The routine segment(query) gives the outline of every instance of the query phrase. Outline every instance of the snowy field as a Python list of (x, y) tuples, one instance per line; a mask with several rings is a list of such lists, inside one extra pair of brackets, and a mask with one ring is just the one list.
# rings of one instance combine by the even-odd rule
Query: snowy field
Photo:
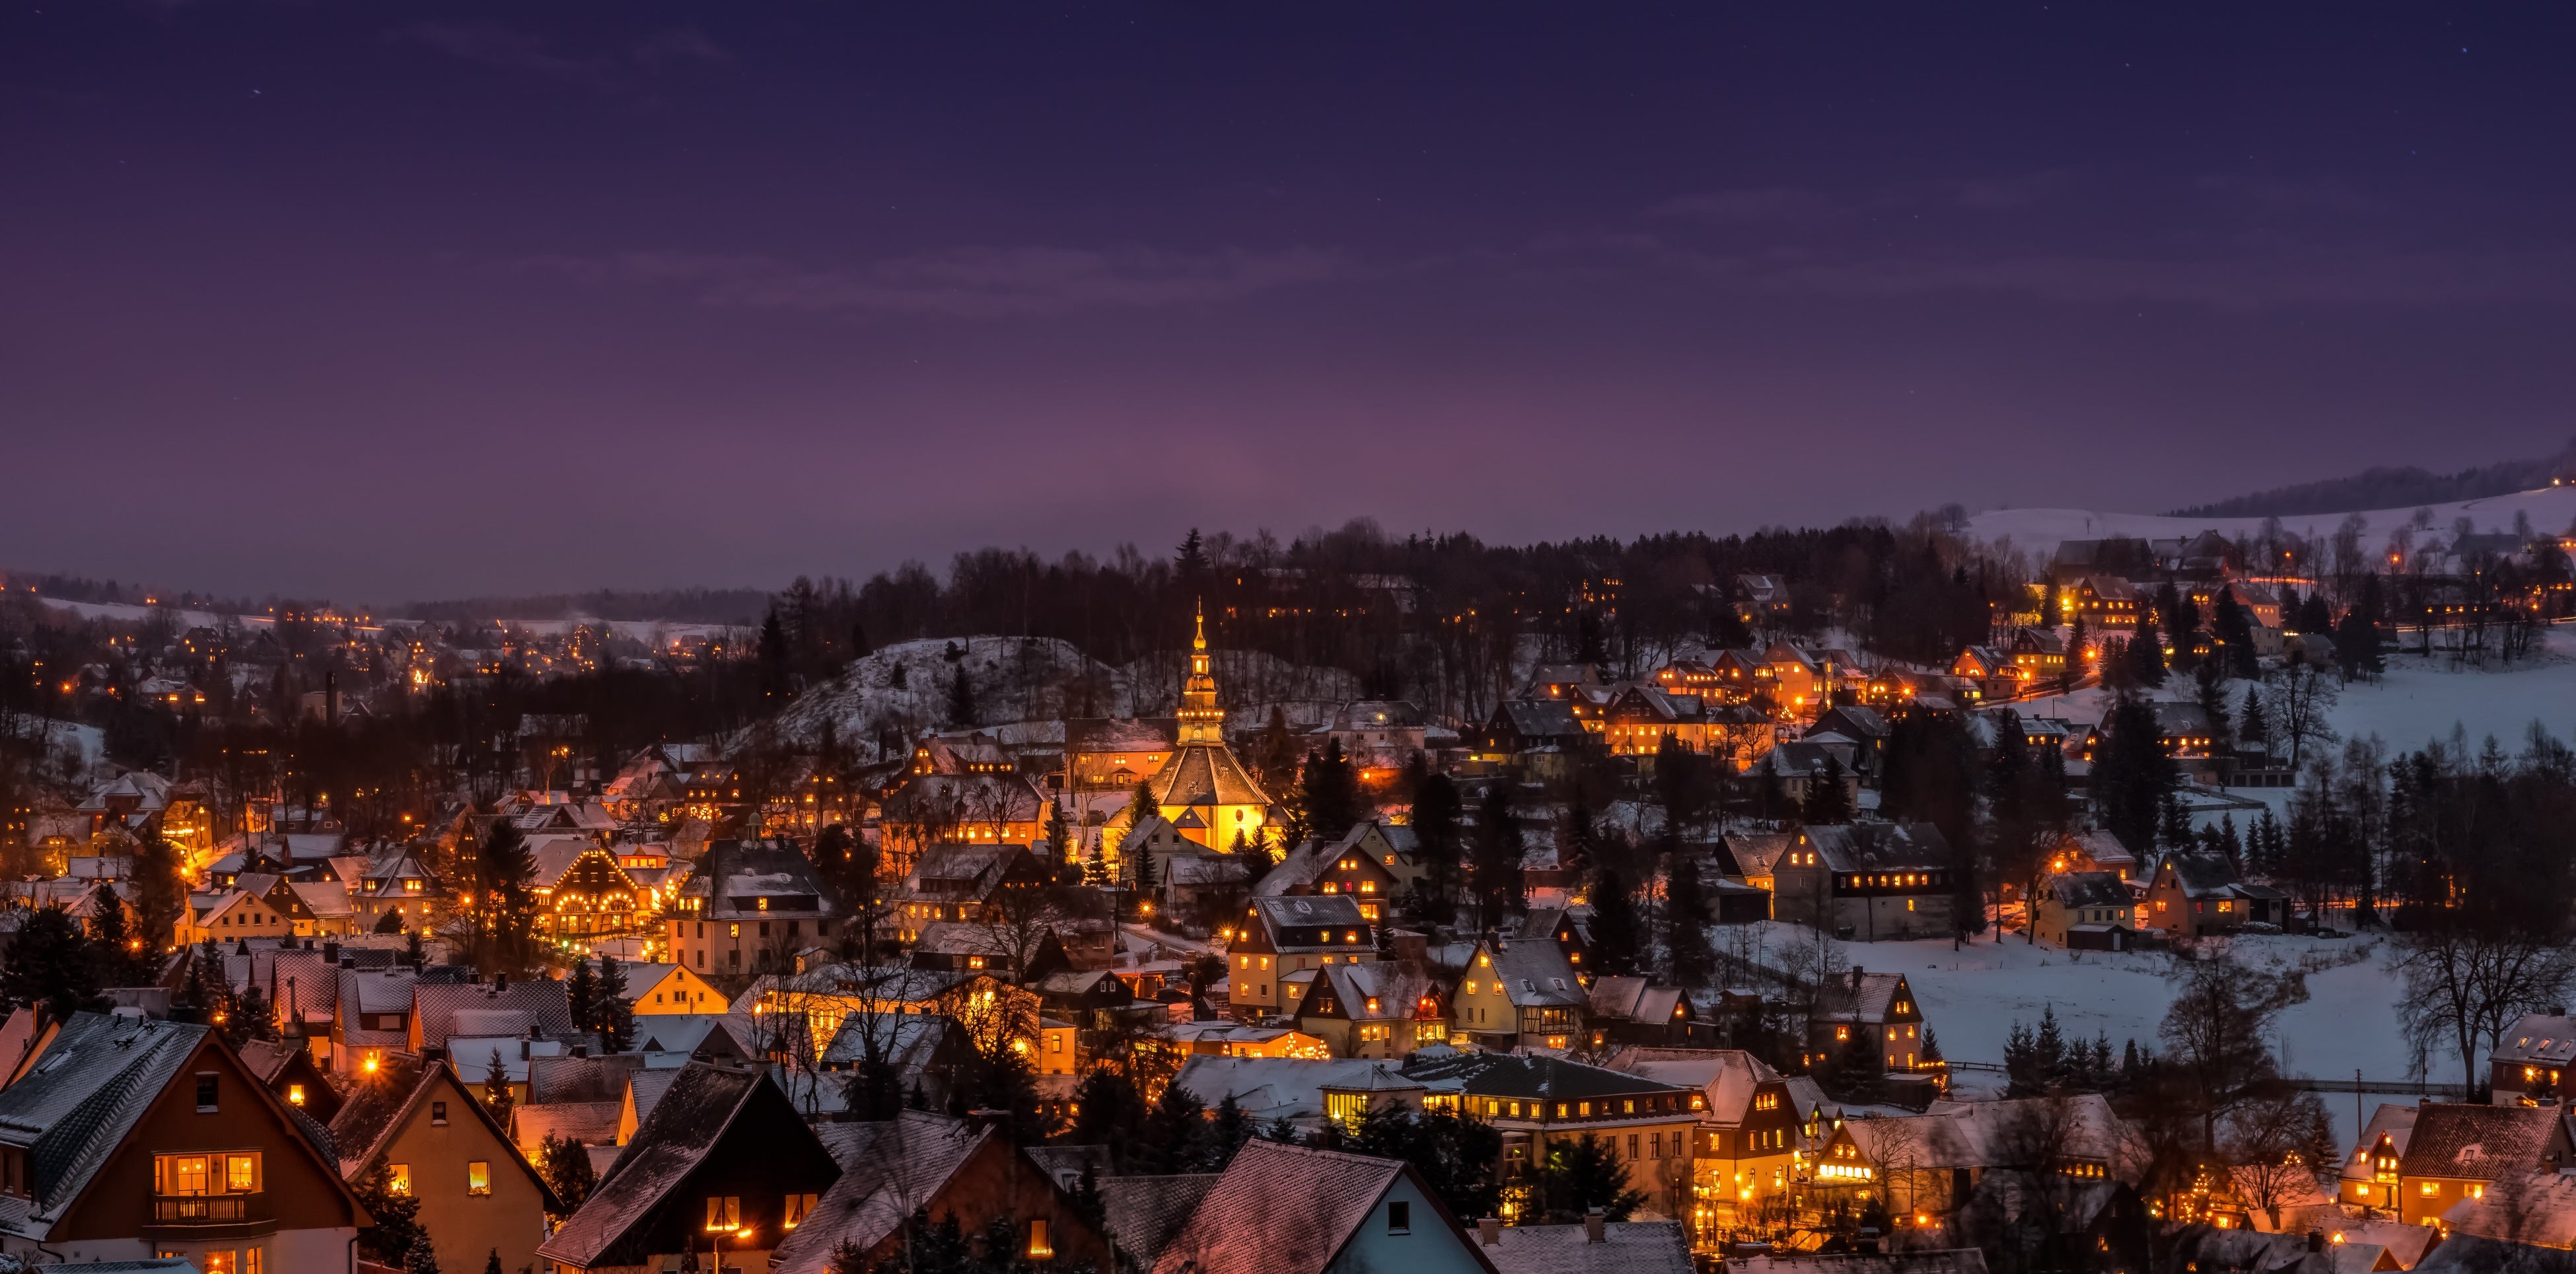
[[(2214, 529), (2233, 538), (2259, 533), (2265, 518), (2178, 518), (2066, 508), (2010, 508), (1986, 511), (1968, 520), (1967, 535), (1985, 541), (2007, 539), (2022, 551), (2050, 555), (2061, 540), (2111, 537), (2172, 538)], [(2480, 532), (2510, 529), (2517, 512), (2527, 514), (2533, 527), (2542, 532), (2560, 531), (2576, 523), (2576, 486), (2551, 488), (2432, 506), (2433, 526), (2447, 534), (2457, 517), (2469, 517)], [(2364, 512), (2363, 545), (2374, 549), (2385, 544), (2394, 531), (2413, 522), (2414, 507)], [(2311, 540), (2329, 539), (2347, 515), (2323, 514), (2282, 518), (2283, 529)]]
[[(2440, 653), (2429, 659), (2390, 653), (2381, 681), (2343, 686), (2328, 720), (2341, 740), (2377, 734), (2394, 752), (2415, 750), (2432, 740), (2448, 740), (2456, 725), (2473, 750), (2491, 733), (2510, 751), (2518, 750), (2529, 724), (2537, 719), (2561, 739), (2576, 740), (2576, 625), (2560, 625), (2544, 630), (2542, 650), (2507, 667), (2458, 667)], [(2107, 694), (2096, 686), (2061, 696), (2040, 696), (2010, 705), (2026, 715), (2058, 717), (2085, 724), (2099, 723)], [(2189, 698), (2189, 679), (2170, 679), (2163, 697)], [(2243, 685), (2236, 682), (2228, 695), (2231, 707), (2242, 701)]]
[[(1985, 939), (1953, 950), (1948, 940), (1840, 944), (1844, 959), (1869, 971), (1903, 973), (1948, 1060), (1999, 1064), (2014, 1021), (2036, 1026), (2044, 1010), (2053, 1010), (2066, 1038), (2088, 1042), (2106, 1036), (2116, 1058), (2132, 1038), (2143, 1048), (2160, 1048), (2157, 1030), (2176, 992), (2174, 957), (2162, 954), (2069, 952), (2010, 936), (2001, 943)], [(2287, 1074), (2350, 1080), (2356, 1068), (2369, 1080), (2408, 1080), (2414, 1059), (2402, 1039), (2396, 1013), (2402, 986), (2387, 969), (2378, 938), (2320, 939), (2284, 936), (2246, 936), (2233, 943), (2236, 958), (2268, 969), (2333, 964), (2306, 976), (2309, 999), (2281, 1015), (2273, 1045)], [(2347, 1094), (2327, 1094), (2326, 1103), (2345, 1142), (2355, 1135), (2353, 1099)], [(2460, 1077), (2457, 1058), (2441, 1053), (2427, 1059), (2433, 1081), (2456, 1083)], [(1797, 940), (1794, 926), (1771, 924), (1771, 951)], [(1958, 1080), (1965, 1088), (2001, 1078), (1964, 1072)], [(2369, 1096), (2366, 1106), (2412, 1098)]]

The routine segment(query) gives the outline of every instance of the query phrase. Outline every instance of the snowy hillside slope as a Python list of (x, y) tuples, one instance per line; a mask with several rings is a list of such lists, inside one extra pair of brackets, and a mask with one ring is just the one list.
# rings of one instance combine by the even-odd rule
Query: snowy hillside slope
[[(970, 727), (1000, 728), (1010, 742), (1044, 733), (1062, 716), (1170, 715), (1187, 671), (1183, 652), (1159, 652), (1121, 668), (1099, 663), (1061, 639), (977, 636), (923, 639), (889, 645), (853, 663), (837, 677), (798, 696), (775, 722), (781, 740), (812, 747), (828, 720), (842, 744), (874, 759), (880, 738), (911, 739), (927, 729)], [(1266, 720), (1271, 705), (1280, 705), (1293, 725), (1318, 723), (1338, 704), (1360, 696), (1359, 679), (1340, 669), (1297, 666), (1260, 651), (1215, 651), (1212, 663), (1232, 728), (1251, 728)], [(969, 721), (950, 720), (950, 691), (960, 666), (966, 670), (975, 709)]]
[[(2049, 556), (2061, 540), (2124, 536), (2153, 539), (2186, 536), (2213, 529), (2234, 538), (2259, 533), (2264, 518), (2182, 518), (2065, 508), (1994, 509), (1969, 518), (1966, 534), (1981, 541), (2007, 540), (2020, 550)], [(2517, 512), (2527, 514), (2534, 529), (2543, 532), (2562, 531), (2576, 523), (2576, 485), (2430, 506), (2433, 526), (2447, 532), (2458, 517), (2469, 517), (2480, 532), (2511, 529)], [(2374, 510), (2357, 515), (2366, 523), (2361, 542), (2372, 550), (2384, 546), (2393, 532), (2414, 520), (2415, 508)], [(2329, 539), (2348, 515), (2317, 515), (2281, 519), (2283, 529), (2309, 539)]]

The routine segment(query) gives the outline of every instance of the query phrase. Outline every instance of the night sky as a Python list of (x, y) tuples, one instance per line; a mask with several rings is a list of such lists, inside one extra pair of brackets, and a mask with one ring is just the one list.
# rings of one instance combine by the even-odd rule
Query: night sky
[(2576, 429), (2576, 96), (2569, 6), (2357, 15), (2358, 6), (1554, 5), (401, 4), (17, 2), (0, 21), (0, 563), (192, 588), (391, 600), (501, 591), (779, 583), (796, 572), (854, 574), (980, 545), (1166, 551), (1190, 525), (1290, 535), (1353, 518), (1509, 540), (1902, 517), (1949, 501), (2151, 510), (2388, 462), (2448, 468), (2552, 451)]

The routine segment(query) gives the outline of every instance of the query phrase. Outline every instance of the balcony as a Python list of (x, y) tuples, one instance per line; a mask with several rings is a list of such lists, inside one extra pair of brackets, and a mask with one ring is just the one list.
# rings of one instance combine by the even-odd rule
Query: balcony
[(189, 1236), (209, 1238), (246, 1237), (269, 1233), (275, 1225), (265, 1192), (202, 1195), (153, 1195), (151, 1220), (144, 1229), (146, 1238), (167, 1238)]

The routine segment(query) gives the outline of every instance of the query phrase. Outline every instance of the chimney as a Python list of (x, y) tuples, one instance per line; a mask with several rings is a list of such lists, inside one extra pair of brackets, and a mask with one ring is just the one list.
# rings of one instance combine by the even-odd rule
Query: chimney
[(1594, 1208), (1587, 1211), (1583, 1221), (1586, 1243), (1591, 1244), (1605, 1243), (1605, 1214), (1602, 1208)]
[(495, 974), (495, 984), (496, 992), (507, 990), (509, 977), (507, 971), (501, 971)]
[(340, 962), (340, 947), (336, 941), (326, 941), (321, 948), (325, 963), (335, 965)]
[(1855, 965), (1850, 972), (1851, 987), (1856, 992), (1861, 988), (1864, 975), (1864, 971), (1862, 967)]
[(1478, 1220), (1477, 1224), (1481, 1245), (1489, 1247), (1500, 1245), (1501, 1223), (1497, 1217), (1488, 1216)]
[(445, 1062), (447, 1058), (447, 1051), (445, 1047), (437, 1045), (425, 1045), (420, 1051), (420, 1059), (424, 1067), (431, 1067)]
[(2311, 1253), (2321, 1253), (2325, 1246), (2325, 1235), (2321, 1229), (2311, 1229), (2307, 1236), (2307, 1251)]

